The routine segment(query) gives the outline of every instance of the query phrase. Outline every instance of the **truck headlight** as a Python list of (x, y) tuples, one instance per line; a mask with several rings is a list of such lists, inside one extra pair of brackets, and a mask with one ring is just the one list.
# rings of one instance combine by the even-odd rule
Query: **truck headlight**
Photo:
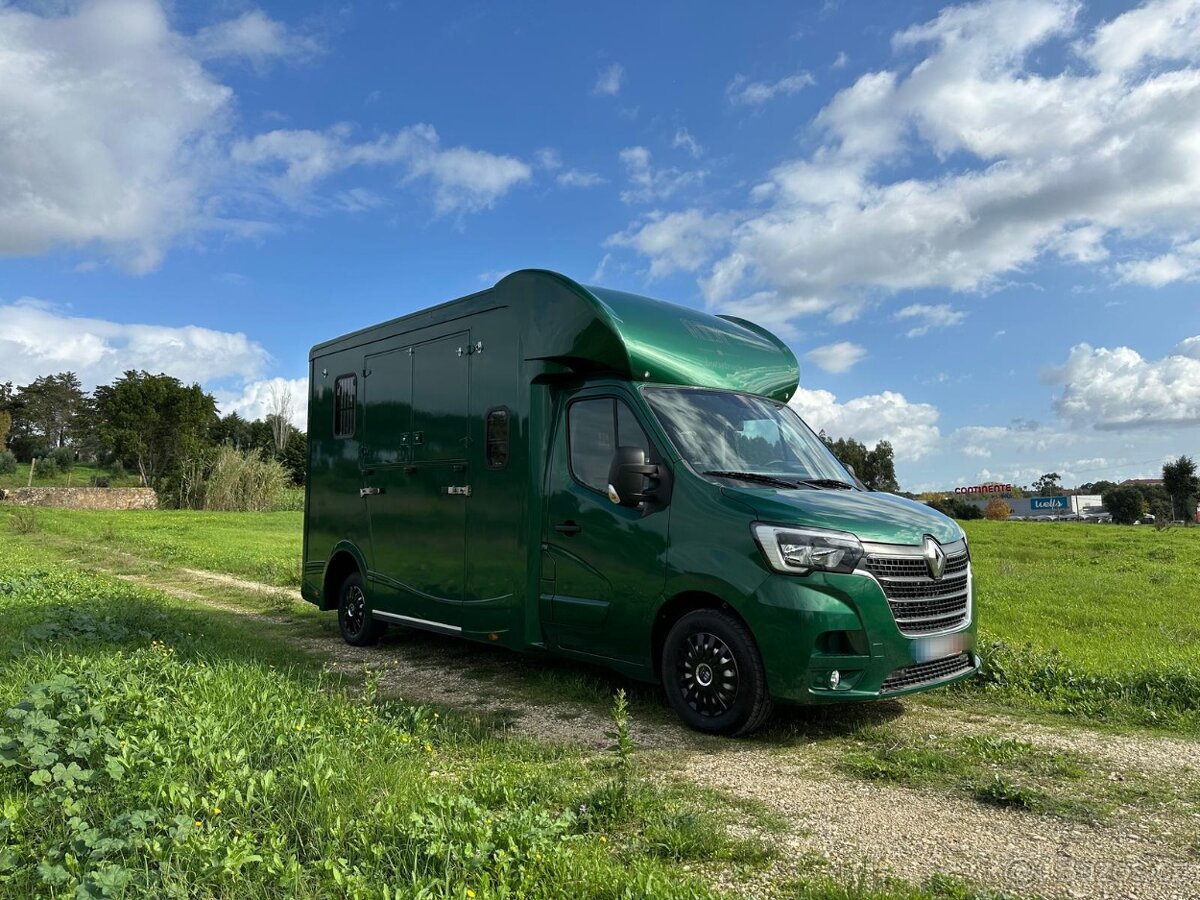
[(807, 574), (813, 570), (846, 573), (852, 572), (864, 554), (862, 544), (856, 536), (850, 533), (803, 527), (794, 527), (755, 523), (752, 527), (755, 538), (770, 566), (776, 571), (791, 574)]

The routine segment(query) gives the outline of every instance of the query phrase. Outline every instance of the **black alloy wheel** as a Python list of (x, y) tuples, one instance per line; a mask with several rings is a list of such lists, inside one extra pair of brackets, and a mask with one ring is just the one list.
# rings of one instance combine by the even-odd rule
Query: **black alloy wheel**
[(338, 618), (341, 634), (346, 643), (356, 646), (368, 646), (377, 643), (386, 627), (371, 615), (361, 577), (358, 572), (354, 572), (345, 579), (339, 592)]
[(730, 735), (745, 735), (759, 728), (770, 714), (771, 706), (761, 657), (753, 637), (742, 621), (730, 613), (715, 609), (700, 609), (684, 615), (670, 629), (663, 648), (661, 676), (669, 701), (686, 725), (702, 732)]

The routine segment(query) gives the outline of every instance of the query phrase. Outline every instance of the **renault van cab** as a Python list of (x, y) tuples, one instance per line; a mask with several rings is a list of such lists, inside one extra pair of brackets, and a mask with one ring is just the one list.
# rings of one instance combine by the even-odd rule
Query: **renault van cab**
[(956, 523), (923, 504), (865, 489), (788, 405), (800, 380), (796, 357), (783, 342), (761, 326), (615, 290), (584, 286), (554, 272), (527, 270), (511, 274), (487, 290), (320, 344), (310, 351), (309, 456), (304, 535), (303, 597), (325, 609), (337, 611), (342, 637), (352, 645), (374, 644), (389, 625), (422, 629), (522, 650), (549, 652), (611, 667), (634, 678), (659, 683), (685, 723), (706, 733), (746, 734), (764, 723), (774, 702), (811, 704), (890, 698), (959, 681), (977, 671), (971, 559), (965, 535)]

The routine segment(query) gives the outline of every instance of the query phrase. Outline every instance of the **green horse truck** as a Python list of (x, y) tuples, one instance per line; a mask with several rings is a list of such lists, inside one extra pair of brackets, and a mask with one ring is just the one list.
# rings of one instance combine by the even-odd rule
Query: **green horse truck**
[(774, 702), (811, 704), (891, 698), (964, 679), (977, 670), (971, 557), (960, 526), (923, 504), (866, 489), (788, 405), (799, 385), (797, 358), (781, 340), (759, 325), (623, 292), (579, 284), (552, 271), (528, 270), (511, 273), (492, 288), (317, 345), (310, 351), (309, 457), (304, 535), (303, 597), (324, 609), (337, 611), (342, 637), (352, 645), (372, 645), (391, 624), (520, 649), (549, 652), (610, 667), (635, 679), (661, 683), (672, 706), (690, 727), (713, 733), (746, 734), (763, 724)]

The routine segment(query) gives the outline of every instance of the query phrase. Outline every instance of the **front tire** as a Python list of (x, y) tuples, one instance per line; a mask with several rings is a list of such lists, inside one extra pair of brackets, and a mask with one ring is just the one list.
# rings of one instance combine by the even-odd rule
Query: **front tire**
[(669, 701), (684, 723), (697, 731), (734, 736), (746, 735), (758, 729), (770, 715), (771, 706), (762, 659), (752, 635), (743, 623), (731, 614), (719, 610), (702, 609), (685, 614), (670, 628), (663, 649), (661, 678)]
[(373, 617), (368, 605), (361, 575), (357, 572), (353, 572), (344, 580), (339, 591), (338, 618), (340, 631), (346, 643), (355, 646), (369, 646), (377, 643), (387, 626)]

